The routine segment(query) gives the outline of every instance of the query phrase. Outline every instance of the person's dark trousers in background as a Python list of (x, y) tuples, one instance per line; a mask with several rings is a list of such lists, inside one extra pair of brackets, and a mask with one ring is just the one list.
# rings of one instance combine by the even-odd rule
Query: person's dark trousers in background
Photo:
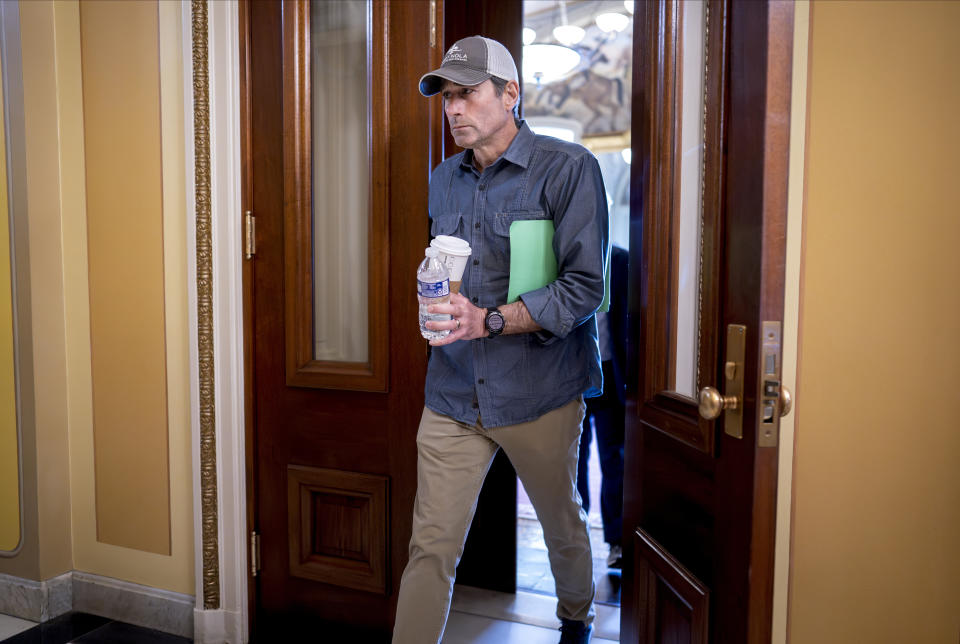
[[(605, 541), (612, 546), (619, 546), (621, 542), (622, 526), (623, 484), (624, 406), (616, 394), (614, 387), (605, 387), (603, 396), (586, 399), (586, 415), (583, 422), (579, 454), (577, 487), (581, 497), (584, 511), (589, 513), (590, 502), (588, 467), (589, 448), (593, 434), (591, 430), (591, 419), (595, 431), (601, 474), (600, 508)], [(602, 363), (605, 383), (614, 383), (613, 362), (608, 360)]]

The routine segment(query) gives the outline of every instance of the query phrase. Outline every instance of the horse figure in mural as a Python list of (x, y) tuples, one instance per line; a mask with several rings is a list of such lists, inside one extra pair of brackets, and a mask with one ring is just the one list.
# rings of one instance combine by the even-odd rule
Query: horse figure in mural
[[(585, 133), (600, 131), (613, 131), (616, 114), (625, 108), (625, 91), (624, 82), (621, 78), (604, 76), (585, 68), (563, 82), (553, 83), (544, 87), (536, 98), (535, 105), (542, 106), (558, 113), (562, 113), (564, 104), (572, 98), (581, 104), (589, 113), (588, 118), (582, 120)], [(597, 127), (605, 117), (611, 122), (606, 128)]]

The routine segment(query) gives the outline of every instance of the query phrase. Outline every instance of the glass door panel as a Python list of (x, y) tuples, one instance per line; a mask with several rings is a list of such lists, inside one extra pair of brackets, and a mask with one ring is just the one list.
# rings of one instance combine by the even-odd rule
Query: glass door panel
[(726, 0), (674, 0), (654, 5), (643, 5), (643, 24), (649, 31), (641, 35), (639, 68), (640, 126), (634, 130), (640, 139), (639, 158), (652, 158), (649, 167), (633, 167), (645, 189), (639, 204), (641, 216), (631, 228), (632, 240), (640, 250), (643, 307), (640, 314), (639, 386), (642, 403), (639, 412), (645, 422), (706, 453), (714, 453), (714, 424), (699, 417), (696, 399), (700, 388), (715, 381), (719, 343), (715, 334), (701, 331), (713, 328), (719, 318), (719, 254), (724, 177), (722, 148), (725, 104), (724, 99), (728, 33)]
[(675, 162), (678, 167), (673, 227), (671, 294), (671, 361), (670, 390), (691, 398), (696, 397), (698, 378), (698, 341), (701, 255), (702, 198), (704, 162), (704, 56), (706, 4), (698, 1), (682, 3), (680, 7), (681, 32), (682, 38), (677, 69), (679, 93), (677, 104), (679, 123)]
[(368, 47), (369, 3), (352, 0), (312, 0), (310, 7), (312, 142), (312, 170), (314, 358), (321, 361), (366, 362), (369, 354), (368, 289), (370, 178), (370, 94), (368, 80)]
[(285, 312), (287, 385), (363, 391), (386, 391), (388, 355), (387, 293), (388, 227), (386, 140), (373, 140), (371, 132), (386, 131), (389, 118), (385, 87), (389, 79), (382, 35), (387, 13), (384, 4), (357, 0), (298, 0), (283, 4), (283, 153)]

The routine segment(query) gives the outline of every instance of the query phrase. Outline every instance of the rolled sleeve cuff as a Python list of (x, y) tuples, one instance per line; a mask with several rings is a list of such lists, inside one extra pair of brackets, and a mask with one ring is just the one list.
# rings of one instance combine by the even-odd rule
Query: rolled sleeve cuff
[(548, 344), (566, 337), (573, 330), (576, 320), (573, 314), (561, 305), (556, 299), (548, 285), (536, 290), (521, 294), (520, 298), (524, 303), (531, 317), (543, 330), (534, 334), (541, 343)]

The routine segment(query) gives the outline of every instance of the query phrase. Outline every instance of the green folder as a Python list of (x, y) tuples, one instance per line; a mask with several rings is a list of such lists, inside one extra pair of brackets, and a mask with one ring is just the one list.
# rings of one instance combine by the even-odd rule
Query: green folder
[[(510, 246), (510, 272), (507, 303), (518, 301), (520, 295), (543, 287), (556, 280), (558, 273), (558, 266), (552, 243), (554, 235), (554, 225), (552, 220), (523, 220), (512, 222), (509, 230)], [(609, 252), (605, 269), (605, 291), (600, 310), (605, 311), (609, 310)]]
[(598, 310), (605, 313), (609, 311), (610, 303), (610, 288), (611, 262), (612, 254), (611, 249), (608, 245), (604, 271), (604, 297)]

